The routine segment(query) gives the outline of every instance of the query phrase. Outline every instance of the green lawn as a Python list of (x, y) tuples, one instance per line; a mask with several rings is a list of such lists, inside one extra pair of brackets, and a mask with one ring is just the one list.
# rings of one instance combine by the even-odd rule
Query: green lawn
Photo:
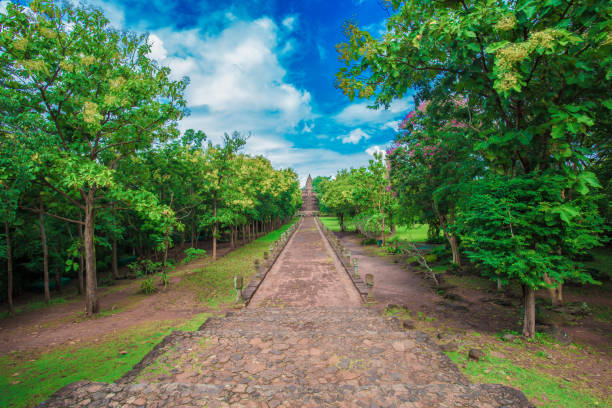
[(116, 335), (110, 335), (85, 345), (72, 345), (58, 347), (41, 355), (37, 355), (27, 352), (13, 353), (0, 357), (0, 407), (28, 407), (36, 405), (64, 386), (77, 381), (86, 380), (105, 382), (113, 382), (125, 374), (164, 338), (174, 330), (195, 331), (211, 315), (201, 314), (186, 322), (160, 321), (139, 326)]
[(428, 225), (424, 224), (416, 224), (410, 227), (406, 226), (398, 226), (396, 230), (396, 237), (402, 241), (417, 242), (423, 242), (427, 241), (428, 235), (427, 236), (428, 229)]
[[(416, 224), (410, 227), (406, 226), (399, 226), (397, 227), (395, 236), (402, 241), (419, 242), (425, 242), (427, 238), (428, 225), (424, 224)], [(321, 221), (326, 227), (332, 231), (339, 232), (340, 228), (339, 219), (333, 216), (323, 216), (319, 217)], [(350, 231), (354, 231), (354, 225), (350, 219), (345, 222), (345, 228)]]
[(208, 303), (209, 306), (216, 307), (221, 304), (232, 302), (236, 294), (233, 282), (233, 277), (238, 275), (243, 276), (245, 287), (254, 272), (254, 260), (257, 259), (263, 260), (263, 255), (264, 251), (268, 251), (270, 246), (296, 220), (244, 246), (239, 248), (197, 270), (182, 282), (188, 285), (199, 294), (201, 301)]

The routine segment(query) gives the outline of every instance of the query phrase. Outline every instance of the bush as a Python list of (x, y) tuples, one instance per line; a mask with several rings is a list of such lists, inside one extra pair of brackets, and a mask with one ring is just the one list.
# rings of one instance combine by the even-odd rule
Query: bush
[(186, 256), (184, 260), (184, 263), (188, 263), (194, 260), (206, 257), (206, 251), (202, 249), (194, 248), (188, 248), (184, 251)]
[(150, 276), (142, 280), (140, 287), (141, 290), (144, 294), (149, 295), (153, 294), (156, 290), (153, 282), (153, 278), (154, 277)]

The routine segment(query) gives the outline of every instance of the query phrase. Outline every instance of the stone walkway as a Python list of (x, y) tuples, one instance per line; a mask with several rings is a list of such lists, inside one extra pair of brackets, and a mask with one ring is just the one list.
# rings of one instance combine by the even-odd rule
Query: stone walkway
[(311, 306), (360, 306), (361, 298), (327, 241), (319, 229), (313, 217), (305, 217), (299, 228), (281, 254), (252, 298), (249, 307), (274, 306), (278, 307)]
[(270, 271), (247, 309), (221, 318), (209, 319), (197, 332), (175, 332), (166, 338), (131, 371), (115, 384), (81, 382), (72, 384), (59, 391), (41, 406), (46, 407), (88, 406), (93, 407), (404, 407), (419, 408), (442, 407), (530, 407), (521, 391), (498, 385), (471, 384), (429, 337), (419, 331), (404, 331), (396, 320), (383, 317), (373, 310), (360, 305), (359, 296), (345, 272), (336, 266), (337, 260), (312, 219), (307, 218)]

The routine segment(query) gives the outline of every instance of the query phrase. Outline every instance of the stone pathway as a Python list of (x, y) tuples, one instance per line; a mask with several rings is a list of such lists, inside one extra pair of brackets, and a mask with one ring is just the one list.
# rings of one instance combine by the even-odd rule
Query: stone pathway
[(329, 244), (319, 229), (313, 217), (305, 217), (299, 228), (283, 251), (250, 301), (249, 307), (274, 306), (278, 307), (297, 306), (361, 306), (361, 297), (340, 263)]
[(396, 320), (383, 317), (375, 311), (360, 305), (359, 296), (345, 272), (336, 266), (337, 260), (312, 219), (307, 217), (266, 277), (248, 308), (221, 318), (209, 319), (197, 332), (175, 332), (166, 338), (133, 369), (115, 384), (84, 382), (74, 383), (59, 391), (40, 406), (47, 407), (335, 407), (530, 407), (521, 391), (498, 385), (471, 384), (429, 337), (419, 331), (404, 331)]

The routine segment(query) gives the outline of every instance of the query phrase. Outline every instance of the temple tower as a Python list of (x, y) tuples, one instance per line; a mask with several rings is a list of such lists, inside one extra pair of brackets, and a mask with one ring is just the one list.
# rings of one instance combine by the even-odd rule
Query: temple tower
[(318, 201), (316, 195), (313, 189), (311, 176), (309, 175), (306, 182), (306, 185), (302, 191), (302, 197), (303, 203), (301, 211), (307, 213), (318, 212)]

